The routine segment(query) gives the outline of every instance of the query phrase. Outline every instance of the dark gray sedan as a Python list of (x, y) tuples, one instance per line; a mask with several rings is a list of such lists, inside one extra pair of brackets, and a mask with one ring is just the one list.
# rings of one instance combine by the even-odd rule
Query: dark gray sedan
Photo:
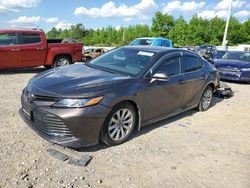
[(128, 139), (134, 129), (140, 130), (144, 126), (194, 108), (204, 111), (210, 107), (213, 93), (217, 88), (219, 84), (219, 75), (216, 69), (211, 66), (208, 62), (193, 52), (177, 49), (171, 49), (164, 47), (150, 47), (128, 46), (113, 50), (90, 62), (85, 64), (79, 64), (62, 67), (47, 71), (40, 74), (31, 79), (27, 86), (23, 91), (21, 99), (22, 103), (22, 107), (20, 113), (27, 124), (42, 137), (54, 143), (69, 147), (79, 147), (97, 144), (99, 140), (109, 145), (116, 145), (121, 143)]

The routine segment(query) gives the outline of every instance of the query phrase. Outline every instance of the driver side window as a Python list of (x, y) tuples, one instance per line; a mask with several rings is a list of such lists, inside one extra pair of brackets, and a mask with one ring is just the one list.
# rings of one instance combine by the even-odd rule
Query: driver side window
[(173, 57), (168, 59), (167, 58), (164, 62), (163, 61), (159, 67), (158, 67), (156, 72), (162, 72), (166, 73), (169, 77), (172, 76), (179, 75), (180, 73), (180, 64), (179, 57)]

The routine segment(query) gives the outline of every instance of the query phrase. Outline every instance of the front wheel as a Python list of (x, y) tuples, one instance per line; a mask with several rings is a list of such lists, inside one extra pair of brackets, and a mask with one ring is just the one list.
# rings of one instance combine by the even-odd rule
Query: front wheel
[(209, 86), (208, 86), (203, 93), (198, 107), (199, 111), (204, 111), (208, 110), (211, 104), (212, 99), (213, 95), (213, 89)]
[(107, 145), (112, 146), (120, 144), (126, 141), (133, 131), (134, 128), (137, 121), (137, 119), (136, 112), (134, 108), (130, 103), (126, 102), (125, 102), (117, 105), (116, 105), (107, 117), (104, 123), (101, 133), (101, 141), (105, 143)]
[(71, 59), (67, 56), (59, 56), (55, 58), (53, 65), (54, 68), (57, 67), (69, 65), (71, 64)]

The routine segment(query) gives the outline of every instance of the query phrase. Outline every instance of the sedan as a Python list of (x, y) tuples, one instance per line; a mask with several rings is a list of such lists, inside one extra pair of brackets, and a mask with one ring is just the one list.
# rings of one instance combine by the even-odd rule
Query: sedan
[(213, 62), (215, 66), (220, 72), (221, 79), (228, 80), (237, 81), (241, 81), (250, 82), (250, 52), (243, 52), (233, 51), (229, 51), (225, 53), (225, 55), (221, 58), (223, 59), (212, 60), (215, 62)]
[(201, 111), (205, 111), (209, 109), (212, 99), (213, 93), (219, 85), (219, 75), (216, 69), (205, 60), (195, 53), (185, 50), (162, 47), (138, 46), (126, 46), (111, 51), (86, 64), (79, 64), (62, 67), (49, 70), (38, 75), (31, 79), (26, 88), (24, 88), (21, 99), (22, 107), (20, 110), (20, 114), (29, 126), (42, 137), (54, 143), (73, 148), (94, 145), (100, 141), (110, 146), (120, 144), (127, 140), (134, 130), (139, 130), (145, 126), (191, 109), (196, 108)]

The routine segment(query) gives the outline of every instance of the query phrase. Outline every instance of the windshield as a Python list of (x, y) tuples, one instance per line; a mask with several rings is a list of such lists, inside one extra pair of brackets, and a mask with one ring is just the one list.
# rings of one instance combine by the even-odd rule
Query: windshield
[(114, 50), (107, 53), (91, 61), (89, 64), (91, 67), (91, 65), (96, 67), (102, 69), (128, 75), (135, 76), (141, 73), (144, 69), (151, 61), (155, 53), (153, 52), (144, 51), (136, 49), (120, 48), (115, 50)]
[(129, 44), (132, 45), (151, 45), (153, 41), (153, 39), (137, 39), (133, 41)]
[(226, 59), (237, 60), (246, 61), (250, 62), (250, 52), (226, 52), (224, 56), (223, 55), (222, 59)]

